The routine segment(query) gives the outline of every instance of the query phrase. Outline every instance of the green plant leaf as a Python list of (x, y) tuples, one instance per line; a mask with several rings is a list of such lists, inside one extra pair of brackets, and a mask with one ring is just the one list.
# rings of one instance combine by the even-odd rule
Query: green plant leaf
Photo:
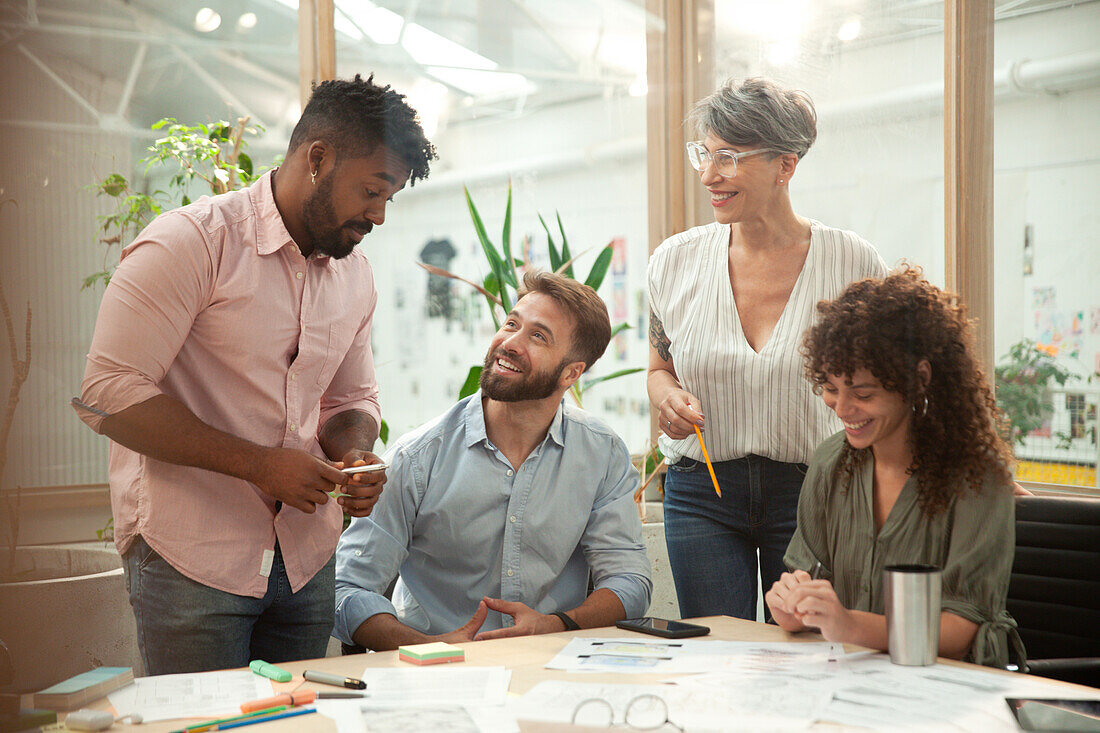
[[(555, 211), (558, 227), (562, 237), (561, 258), (563, 263), (570, 261), (571, 257), (569, 246), (559, 211)], [(576, 279), (571, 263), (566, 269), (564, 275), (572, 279)]]
[(552, 235), (546, 223), (541, 214), (538, 214), (538, 218), (547, 236), (549, 257), (550, 259), (550, 270), (555, 273), (561, 266), (563, 260), (557, 249)]
[(250, 157), (245, 152), (240, 152), (238, 156), (238, 165), (242, 173), (242, 177), (247, 180), (251, 180), (253, 176), (253, 163)]
[(640, 372), (645, 371), (645, 367), (636, 367), (621, 370), (605, 375), (586, 380), (583, 389), (586, 391), (596, 384)]
[(458, 397), (460, 400), (475, 393), (479, 389), (480, 383), (480, 377), (482, 370), (482, 366), (473, 366), (470, 369)]
[(609, 268), (613, 252), (613, 246), (609, 244), (601, 251), (593, 265), (585, 282), (585, 284), (593, 288), (593, 290), (598, 290), (602, 283)]
[(109, 283), (110, 277), (110, 273), (106, 271), (100, 271), (87, 276), (82, 280), (81, 291), (94, 287), (98, 282), (102, 282), (105, 286)]
[(504, 270), (508, 283), (514, 288), (518, 288), (518, 277), (515, 268), (515, 260), (512, 255), (510, 242), (511, 234), (512, 200), (512, 191), (511, 182), (509, 181), (507, 201), (505, 210), (504, 221), (502, 232), (502, 242), (503, 258), (506, 265)]
[(493, 273), (488, 273), (483, 280), (483, 285), (484, 289), (493, 295), (499, 296), (500, 288), (500, 284), (495, 274)]
[(613, 338), (623, 331), (628, 330), (633, 328), (629, 323), (625, 322), (621, 322), (612, 328), (611, 333), (611, 338)]
[(233, 129), (227, 121), (220, 121), (216, 125), (211, 128), (208, 135), (208, 139), (215, 142), (228, 142)]
[(385, 419), (380, 420), (379, 439), (385, 444), (387, 444), (389, 439), (389, 428), (388, 424)]
[(181, 205), (184, 206), (189, 205), (191, 202), (190, 198), (186, 195), (186, 194), (182, 196), (181, 201)]
[[(478, 211), (467, 188), (464, 186), (465, 197), (474, 227), (491, 270), (496, 277), (498, 283), (506, 281), (504, 262), (494, 246), (489, 239), (482, 220)], [(498, 293), (505, 312), (511, 311), (511, 305), (505, 290)]]
[(117, 198), (129, 189), (129, 184), (126, 178), (120, 174), (115, 173), (110, 175), (99, 184), (99, 189), (107, 195)]

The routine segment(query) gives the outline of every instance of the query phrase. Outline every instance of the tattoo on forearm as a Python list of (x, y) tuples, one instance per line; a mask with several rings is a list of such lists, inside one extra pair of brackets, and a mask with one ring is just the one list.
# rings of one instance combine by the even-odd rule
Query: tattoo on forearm
[(656, 351), (659, 357), (665, 361), (669, 361), (671, 358), (670, 350), (671, 342), (664, 330), (663, 324), (651, 310), (649, 322), (649, 340), (651, 345)]

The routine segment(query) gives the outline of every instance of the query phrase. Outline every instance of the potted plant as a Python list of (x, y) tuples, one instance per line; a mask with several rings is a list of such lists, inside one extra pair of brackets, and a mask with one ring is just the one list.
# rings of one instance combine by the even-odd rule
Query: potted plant
[[(517, 268), (527, 267), (528, 263), (513, 256), (511, 246), (512, 192), (509, 184), (502, 232), (500, 249), (491, 241), (479, 212), (468, 190), (464, 188), (466, 201), (473, 225), (490, 271), (479, 283), (438, 267), (421, 262), (416, 263), (433, 275), (456, 280), (471, 286), (486, 299), (495, 326), (498, 330), (501, 324), (498, 315), (508, 313), (516, 299), (521, 280)], [(560, 249), (543, 217), (538, 215), (546, 235), (551, 268), (556, 273), (576, 280), (573, 264), (578, 256), (572, 256), (560, 215), (556, 216), (561, 242)], [(639, 367), (619, 370), (609, 374), (575, 382), (569, 391), (577, 405), (583, 407), (583, 392), (597, 384), (644, 370)], [(612, 244), (603, 247), (584, 282), (597, 292), (605, 277), (612, 259)], [(462, 399), (477, 391), (482, 367), (474, 364), (469, 370), (457, 398)], [(631, 327), (626, 322), (612, 327), (612, 337)]]
[(1073, 377), (1072, 373), (1055, 359), (1050, 349), (1026, 338), (1011, 346), (994, 372), (996, 400), (1006, 417), (1006, 439), (1015, 445), (1023, 447), (1027, 434), (1040, 428), (1053, 414), (1053, 405), (1049, 389), (1052, 382), (1062, 386)]

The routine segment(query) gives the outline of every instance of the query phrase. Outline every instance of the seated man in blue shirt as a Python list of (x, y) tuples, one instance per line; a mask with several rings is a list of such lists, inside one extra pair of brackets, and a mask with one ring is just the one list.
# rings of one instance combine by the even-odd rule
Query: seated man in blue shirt
[[(527, 273), (522, 294), (489, 346), (481, 377), (481, 390), (401, 439), (389, 452), (388, 483), (370, 517), (355, 518), (342, 536), (336, 554), (336, 616), (334, 634), (343, 642), (376, 650), (429, 641), (464, 641), (604, 626), (645, 613), (651, 594), (650, 565), (641, 537), (641, 526), (632, 498), (638, 480), (624, 443), (606, 424), (562, 400), (565, 392), (603, 353), (611, 336), (606, 306), (590, 287), (555, 274)], [(398, 577), (391, 604), (381, 593)], [(587, 593), (590, 574), (595, 591)]]

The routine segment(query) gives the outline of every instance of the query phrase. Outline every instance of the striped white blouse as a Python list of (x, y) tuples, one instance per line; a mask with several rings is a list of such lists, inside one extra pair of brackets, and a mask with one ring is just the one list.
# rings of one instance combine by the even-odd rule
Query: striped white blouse
[[(650, 306), (671, 342), (670, 353), (682, 387), (700, 399), (702, 411), (706, 417), (706, 442), (711, 459), (719, 462), (754, 454), (785, 462), (807, 462), (819, 443), (842, 427), (805, 378), (799, 350), (803, 334), (813, 323), (817, 302), (837, 297), (849, 283), (864, 278), (885, 276), (888, 267), (871, 244), (851, 232), (830, 228), (811, 220), (810, 246), (805, 263), (777, 324), (759, 354), (753, 350), (743, 334), (728, 274), (729, 226), (716, 223), (688, 230), (664, 241), (652, 254), (648, 267)], [(700, 460), (704, 459), (695, 436), (676, 441), (661, 434), (660, 447), (671, 463), (684, 456)]]

